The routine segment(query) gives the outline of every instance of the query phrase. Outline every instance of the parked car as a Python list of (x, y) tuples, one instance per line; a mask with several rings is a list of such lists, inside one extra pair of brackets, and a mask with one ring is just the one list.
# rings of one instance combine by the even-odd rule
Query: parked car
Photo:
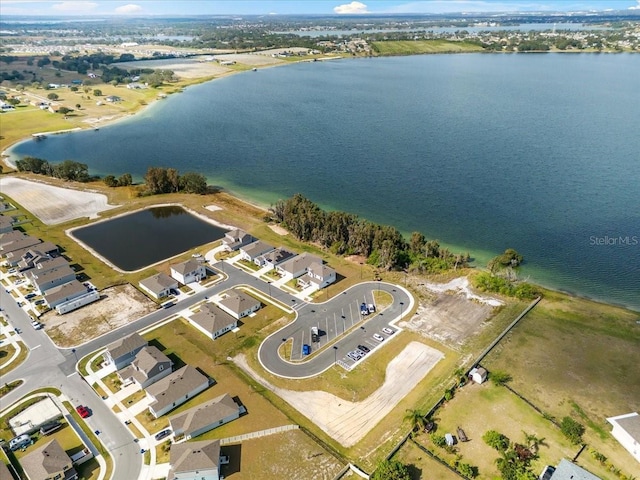
[(32, 327), (37, 330), (41, 329), (45, 326), (43, 324), (35, 320), (34, 319), (31, 323)]
[(78, 413), (82, 418), (86, 418), (90, 416), (91, 414), (89, 409), (85, 406), (80, 405), (76, 407), (77, 414)]
[(311, 328), (311, 338), (313, 343), (315, 343), (319, 342), (319, 331), (318, 327), (314, 326), (312, 327)]
[(11, 451), (14, 451), (31, 444), (31, 438), (30, 436), (26, 434), (22, 434), (22, 435), (16, 437), (10, 440), (9, 446)]
[(43, 435), (48, 435), (56, 431), (62, 427), (62, 424), (59, 422), (52, 422), (44, 425), (40, 428), (40, 434)]
[(384, 337), (381, 335), (377, 333), (376, 333), (372, 335), (374, 336), (373, 337), (376, 341), (381, 342), (384, 340)]
[(311, 349), (310, 345), (306, 344), (303, 344), (302, 349), (302, 354), (304, 355), (308, 355), (311, 353)]
[(396, 332), (392, 329), (387, 327), (385, 327), (381, 329), (383, 332), (389, 335), (391, 335)]
[(169, 429), (165, 429), (156, 434), (155, 437), (156, 440), (160, 440), (170, 435), (173, 432)]
[(33, 298), (37, 296), (35, 293), (30, 293), (26, 295), (25, 294), (25, 299), (27, 299), (28, 300)]
[(365, 353), (365, 354), (370, 352), (370, 349), (367, 347), (363, 345), (358, 345), (358, 349), (359, 349)]

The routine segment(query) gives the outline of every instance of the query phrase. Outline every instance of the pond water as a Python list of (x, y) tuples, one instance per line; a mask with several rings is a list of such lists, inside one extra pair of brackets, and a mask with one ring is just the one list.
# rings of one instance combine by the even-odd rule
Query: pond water
[(73, 236), (87, 245), (118, 268), (127, 271), (134, 271), (184, 252), (192, 248), (223, 238), (227, 230), (208, 223), (178, 206), (163, 206), (150, 208), (78, 229), (73, 232)]

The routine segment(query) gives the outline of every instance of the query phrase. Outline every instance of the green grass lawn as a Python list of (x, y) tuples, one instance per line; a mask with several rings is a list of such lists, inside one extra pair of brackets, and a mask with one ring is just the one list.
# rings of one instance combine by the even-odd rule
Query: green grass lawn
[(395, 55), (410, 55), (436, 53), (454, 53), (477, 52), (484, 51), (483, 47), (470, 42), (462, 41), (454, 41), (435, 39), (433, 40), (401, 41), (394, 41), (372, 42), (372, 49), (380, 55), (386, 56)]
[[(15, 359), (11, 363), (0, 369), (0, 378), (4, 375), (16, 368), (23, 363), (29, 353), (27, 347), (21, 342), (17, 342), (20, 346), (20, 351)], [(3, 356), (0, 360), (4, 363), (9, 360), (15, 351), (15, 348), (11, 343), (0, 349), (0, 353), (6, 349), (7, 356)]]
[(460, 477), (421, 450), (415, 443), (409, 440), (400, 449), (393, 458), (393, 460), (398, 460), (407, 466), (412, 480), (430, 479), (431, 480), (460, 480)]

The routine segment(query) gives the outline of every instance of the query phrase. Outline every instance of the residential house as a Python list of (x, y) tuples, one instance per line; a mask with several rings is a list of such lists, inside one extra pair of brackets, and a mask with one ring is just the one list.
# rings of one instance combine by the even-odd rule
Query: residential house
[(224, 238), (222, 240), (222, 244), (226, 250), (230, 251), (234, 251), (238, 250), (241, 246), (247, 245), (256, 241), (254, 237), (239, 229), (235, 229), (226, 233)]
[(218, 303), (222, 309), (237, 319), (243, 318), (260, 309), (261, 303), (257, 300), (239, 289), (230, 289)]
[(144, 346), (137, 354), (131, 364), (118, 371), (118, 375), (124, 383), (130, 379), (141, 386), (144, 390), (150, 385), (172, 373), (173, 362), (155, 346)]
[(20, 260), (17, 265), (18, 268), (21, 272), (35, 267), (37, 263), (43, 260), (52, 258), (42, 252), (38, 250), (34, 247), (27, 250), (22, 256)]
[[(1, 239), (0, 252), (1, 255), (6, 257), (7, 254), (11, 252), (28, 248), (41, 243), (41, 240), (16, 230), (2, 235), (4, 237)], [(13, 236), (14, 232), (18, 232), (20, 235)], [(11, 240), (8, 238), (14, 238)]]
[(78, 476), (72, 464), (71, 460), (65, 451), (55, 438), (37, 449), (21, 458), (20, 463), (26, 475), (29, 480), (77, 480)]
[(259, 240), (250, 244), (240, 247), (240, 255), (243, 260), (250, 262), (254, 262), (259, 265), (257, 258), (266, 253), (274, 250), (274, 247), (265, 243), (265, 242)]
[(470, 379), (474, 382), (478, 384), (480, 384), (487, 380), (488, 374), (487, 370), (483, 367), (475, 367), (470, 370), (469, 375)]
[(144, 279), (139, 282), (140, 288), (156, 299), (160, 299), (169, 296), (172, 289), (177, 291), (178, 287), (178, 281), (164, 273), (158, 273), (150, 277)]
[(188, 440), (225, 424), (238, 418), (242, 414), (246, 413), (245, 407), (236, 403), (231, 396), (226, 393), (220, 396), (169, 418), (170, 426), (176, 437), (182, 435)]
[(103, 355), (106, 364), (113, 363), (118, 371), (119, 370), (128, 365), (134, 360), (139, 351), (147, 345), (147, 341), (142, 338), (138, 333), (134, 333), (126, 337), (113, 343), (107, 347), (107, 351)]
[(600, 478), (584, 469), (576, 464), (563, 458), (558, 465), (555, 471), (551, 476), (551, 480), (600, 480)]
[(192, 366), (188, 365), (159, 380), (145, 389), (148, 397), (151, 401), (149, 407), (149, 411), (157, 418), (176, 408), (207, 388), (209, 385), (209, 379)]
[(176, 264), (170, 266), (171, 277), (172, 277), (179, 282), (185, 285), (189, 283), (202, 281), (202, 279), (206, 278), (206, 270), (204, 265), (194, 259), (190, 259), (186, 261)]
[(52, 309), (61, 304), (87, 294), (89, 289), (76, 279), (71, 281), (47, 290), (44, 296), (45, 301)]
[(36, 273), (42, 274), (48, 271), (67, 265), (68, 267), (69, 263), (65, 258), (60, 256), (56, 257), (45, 256), (32, 259), (33, 267), (33, 272), (27, 272), (30, 273)]
[(34, 249), (36, 249), (38, 253), (48, 256), (56, 255), (59, 253), (59, 249), (57, 245), (53, 244), (52, 242), (46, 241), (47, 242), (42, 242), (32, 246), (12, 251), (6, 254), (6, 260), (7, 264), (13, 267), (18, 266), (23, 259), (26, 254)]
[(220, 476), (220, 440), (208, 440), (205, 441), (173, 443), (170, 448), (170, 469), (166, 480), (219, 480)]
[(296, 254), (285, 249), (280, 247), (269, 252), (259, 256), (255, 259), (255, 263), (261, 267), (270, 266), (273, 268), (289, 259), (295, 256)]
[(10, 216), (0, 215), (0, 234), (11, 232), (13, 228), (14, 219)]
[(205, 303), (200, 307), (200, 311), (192, 315), (188, 319), (189, 323), (208, 337), (214, 340), (225, 333), (232, 330), (237, 327), (237, 318), (224, 311), (216, 305), (211, 303)]
[(306, 252), (296, 256), (282, 263), (275, 268), (278, 274), (287, 279), (287, 280), (297, 278), (307, 273), (309, 267), (315, 263), (322, 264), (322, 259)]
[(321, 263), (314, 262), (309, 266), (306, 274), (298, 278), (298, 283), (304, 287), (313, 286), (320, 290), (336, 281), (336, 271), (333, 269)]
[(75, 273), (68, 264), (42, 272), (36, 268), (26, 273), (26, 276), (31, 284), (40, 294), (44, 294), (48, 290), (76, 279)]
[(640, 462), (640, 415), (636, 412), (635, 412), (612, 417), (606, 419), (613, 426), (612, 435), (635, 459), (636, 461)]
[(112, 95), (105, 97), (106, 102), (115, 103), (122, 101), (122, 98), (118, 96)]

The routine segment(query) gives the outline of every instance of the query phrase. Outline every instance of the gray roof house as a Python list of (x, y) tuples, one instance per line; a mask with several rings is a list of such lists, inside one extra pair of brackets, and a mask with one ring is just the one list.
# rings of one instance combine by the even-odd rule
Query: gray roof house
[(226, 250), (230, 251), (234, 251), (245, 245), (249, 244), (257, 240), (254, 237), (239, 229), (235, 229), (226, 233), (222, 240), (222, 244)]
[(147, 397), (152, 401), (149, 407), (149, 411), (157, 418), (176, 408), (207, 388), (209, 385), (209, 379), (192, 366), (187, 365), (182, 368), (163, 378), (146, 388)]
[(207, 441), (173, 443), (170, 448), (170, 469), (166, 480), (219, 480), (220, 452), (220, 440), (209, 440)]
[(187, 261), (176, 264), (170, 266), (170, 272), (172, 277), (181, 283), (186, 285), (187, 283), (198, 282), (205, 278), (206, 278), (206, 270), (204, 264), (192, 259), (187, 260)]
[(11, 216), (0, 215), (0, 233), (7, 233), (13, 231), (13, 226), (14, 220)]
[(558, 465), (555, 471), (551, 476), (551, 480), (600, 480), (600, 478), (577, 465), (563, 458)]
[(78, 476), (73, 466), (70, 458), (55, 438), (39, 448), (21, 458), (20, 463), (26, 475), (29, 480), (77, 480)]
[(42, 294), (48, 290), (76, 279), (75, 273), (67, 263), (67, 264), (43, 272), (36, 269), (34, 269), (28, 272), (27, 276), (32, 286)]
[(131, 364), (118, 371), (118, 375), (123, 382), (130, 378), (144, 389), (159, 380), (171, 374), (173, 363), (170, 359), (155, 346), (144, 346), (137, 354)]
[[(0, 246), (0, 253), (4, 256), (11, 252), (28, 248), (41, 243), (40, 239), (24, 234), (21, 235), (23, 236)], [(3, 235), (10, 235), (14, 232), (10, 232)]]
[(20, 271), (28, 270), (35, 267), (38, 262), (47, 259), (52, 258), (37, 249), (37, 246), (27, 250), (22, 256), (20, 260), (17, 265)]
[(322, 264), (322, 259), (306, 252), (289, 259), (276, 267), (277, 272), (282, 276), (289, 279), (297, 278), (307, 273), (309, 266), (315, 263)]
[(306, 274), (298, 278), (298, 283), (305, 287), (310, 286), (314, 286), (319, 289), (323, 288), (335, 282), (336, 280), (336, 271), (333, 269), (321, 263), (314, 262), (309, 266)]
[(84, 295), (88, 293), (87, 287), (74, 278), (72, 281), (62, 284), (47, 290), (44, 296), (45, 301), (52, 309), (60, 304)]
[(17, 240), (22, 239), (28, 235), (19, 230), (12, 230), (8, 232), (0, 234), (0, 250), (5, 246)]
[(295, 256), (296, 254), (285, 249), (281, 247), (279, 247), (265, 254), (261, 255), (255, 259), (255, 263), (262, 267), (269, 265), (273, 268), (287, 260)]
[(259, 240), (245, 246), (240, 247), (240, 254), (242, 259), (249, 262), (253, 262), (260, 256), (275, 249), (274, 247), (260, 240)]
[(242, 291), (237, 289), (230, 289), (218, 303), (221, 309), (222, 309), (237, 319), (243, 318), (260, 309), (261, 305), (260, 301), (259, 301)]
[(178, 290), (178, 281), (164, 273), (158, 273), (150, 277), (144, 279), (139, 282), (139, 287), (158, 300), (169, 295), (171, 289)]
[(225, 333), (232, 330), (237, 327), (237, 318), (231, 315), (213, 303), (205, 303), (200, 307), (200, 311), (190, 316), (188, 320), (194, 327), (210, 338), (214, 340)]
[(178, 414), (171, 416), (169, 420), (171, 428), (176, 436), (184, 435), (186, 440), (193, 438), (227, 423), (238, 418), (241, 414), (246, 413), (245, 407), (236, 403), (231, 396), (225, 393), (225, 394)]
[(60, 256), (56, 257), (45, 256), (40, 258), (33, 258), (33, 272), (43, 273), (53, 269), (58, 268), (62, 266), (69, 265), (69, 262), (65, 258)]
[(635, 412), (607, 418), (607, 421), (614, 427), (611, 433), (616, 440), (634, 457), (636, 461), (640, 462), (640, 415), (636, 412)]
[(113, 343), (107, 347), (107, 351), (103, 355), (104, 359), (106, 363), (113, 363), (118, 371), (132, 362), (137, 354), (143, 347), (147, 346), (147, 341), (137, 333), (134, 333)]
[(59, 252), (59, 247), (51, 242), (47, 241), (45, 242), (41, 242), (32, 246), (27, 247), (17, 250), (15, 250), (6, 254), (6, 260), (9, 265), (13, 267), (19, 265), (23, 259), (24, 255), (28, 253), (31, 249), (37, 249), (41, 253), (45, 255), (53, 255)]

